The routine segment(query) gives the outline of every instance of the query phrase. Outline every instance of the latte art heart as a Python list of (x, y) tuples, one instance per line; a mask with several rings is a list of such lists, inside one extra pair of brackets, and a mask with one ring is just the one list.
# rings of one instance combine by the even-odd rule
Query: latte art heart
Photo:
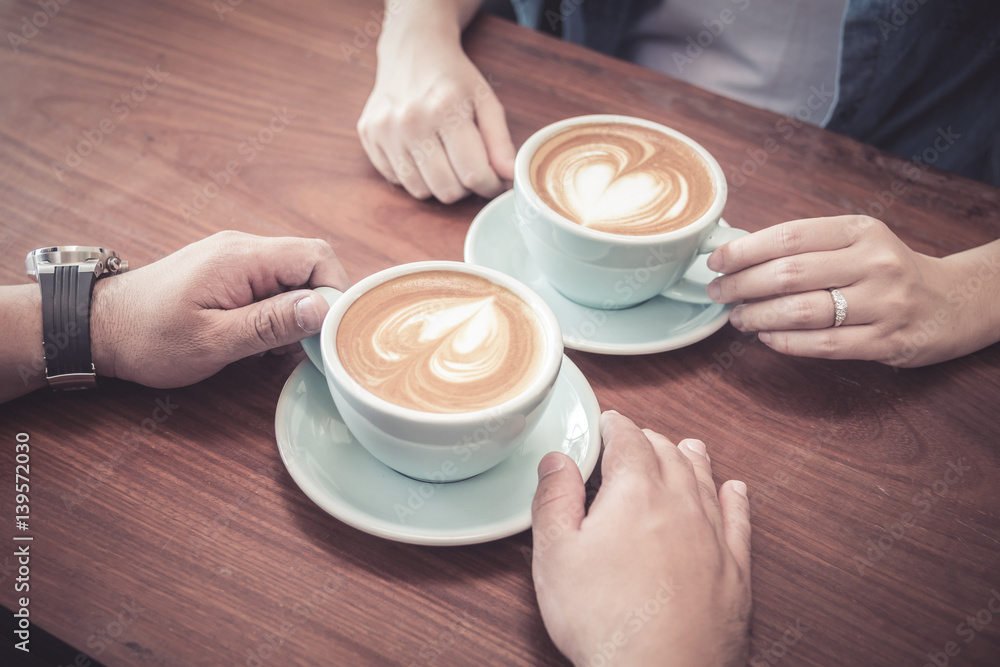
[(688, 145), (673, 137), (642, 126), (623, 123), (593, 123), (573, 126), (549, 139), (536, 152), (531, 161), (530, 176), (533, 188), (547, 205), (565, 218), (588, 228), (622, 235), (651, 235), (679, 229), (700, 219), (710, 208), (715, 196), (712, 177), (705, 163)]
[(361, 296), (345, 313), (337, 331), (337, 354), (349, 374), (371, 393), (397, 405), (423, 411), (443, 413), (466, 412), (498, 405), (523, 392), (534, 378), (541, 364), (543, 335), (529, 306), (512, 292), (481, 277), (456, 272), (430, 271), (402, 276), (378, 286)]

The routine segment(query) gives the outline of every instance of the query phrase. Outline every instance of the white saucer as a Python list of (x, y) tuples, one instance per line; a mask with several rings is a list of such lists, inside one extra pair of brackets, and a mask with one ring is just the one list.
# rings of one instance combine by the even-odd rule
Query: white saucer
[(445, 484), (423, 483), (402, 475), (374, 459), (346, 429), (332, 400), (324, 377), (308, 359), (302, 361), (285, 383), (277, 404), (275, 430), (280, 455), (293, 479), (309, 498), (336, 518), (367, 533), (402, 542), (427, 545), (454, 545), (473, 544), (499, 539), (528, 529), (531, 524), (531, 502), (537, 486), (537, 465), (547, 451), (563, 451), (577, 463), (585, 481), (593, 471), (600, 451), (599, 406), (592, 388), (572, 361), (564, 357), (551, 401), (542, 420), (518, 451), (498, 466), (471, 479)]
[[(573, 349), (604, 354), (633, 355), (661, 352), (680, 348), (702, 340), (720, 329), (728, 320), (732, 305), (688, 303), (659, 296), (637, 306), (621, 310), (604, 310), (588, 308), (569, 300), (553, 288), (534, 265), (519, 234), (514, 216), (513, 191), (508, 191), (487, 204), (474, 219), (467, 233), (464, 250), (464, 258), (466, 262), (496, 269), (521, 281), (538, 293), (553, 310), (562, 328), (565, 347)], [(706, 283), (717, 274), (708, 269), (705, 256), (698, 258), (685, 276)]]

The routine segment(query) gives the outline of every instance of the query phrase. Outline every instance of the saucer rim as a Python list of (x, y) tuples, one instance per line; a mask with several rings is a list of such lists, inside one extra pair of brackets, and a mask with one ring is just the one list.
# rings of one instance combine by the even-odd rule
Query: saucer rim
[[(643, 343), (609, 343), (568, 337), (564, 332), (563, 341), (565, 348), (585, 352), (617, 356), (634, 356), (666, 352), (682, 348), (704, 340), (724, 327), (735, 304), (701, 304), (707, 307), (698, 316), (703, 316), (705, 312), (717, 308), (719, 312), (704, 324), (683, 336), (669, 336)], [(474, 217), (467, 232), (463, 247), (463, 257), (465, 262), (494, 269), (506, 273), (503, 269), (476, 260), (477, 251), (473, 239), (481, 232), (480, 228), (485, 225), (484, 221), (494, 210), (508, 204), (513, 206), (513, 190), (508, 190), (487, 203)], [(553, 290), (554, 296), (564, 302), (581, 309), (593, 310), (572, 301)], [(634, 306), (628, 310), (657, 308), (651, 301)], [(678, 303), (687, 303), (674, 300), (660, 294), (653, 300), (661, 298)], [(602, 310), (610, 317), (614, 317), (615, 310)], [(520, 276), (508, 274), (516, 280), (521, 280)], [(728, 226), (724, 219), (720, 218), (720, 222)]]
[[(351, 504), (348, 498), (329, 493), (317, 487), (309, 478), (303, 467), (292, 460), (290, 435), (282, 425), (291, 423), (289, 412), (297, 399), (293, 386), (310, 367), (325, 384), (325, 380), (308, 357), (298, 364), (286, 380), (279, 395), (275, 413), (275, 438), (281, 460), (295, 484), (314, 504), (337, 520), (365, 533), (398, 542), (426, 546), (457, 546), (477, 544), (493, 541), (523, 532), (531, 527), (531, 504), (501, 520), (480, 528), (460, 530), (426, 530), (415, 524), (400, 526), (369, 514)], [(573, 361), (564, 355), (557, 383), (563, 378), (575, 392), (591, 426), (585, 452), (578, 467), (584, 480), (588, 480), (595, 468), (601, 451), (599, 419), (600, 407), (592, 386)], [(404, 479), (408, 478), (373, 459), (373, 465), (382, 467), (386, 473)], [(463, 479), (449, 485), (460, 485), (469, 481)]]

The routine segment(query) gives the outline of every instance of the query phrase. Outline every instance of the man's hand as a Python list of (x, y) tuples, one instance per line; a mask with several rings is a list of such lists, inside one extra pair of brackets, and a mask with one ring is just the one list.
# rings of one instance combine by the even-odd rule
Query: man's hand
[(744, 665), (747, 657), (750, 608), (750, 525), (745, 483), (729, 481), (717, 494), (705, 445), (697, 440), (683, 440), (678, 447), (654, 431), (642, 430), (617, 412), (606, 412), (600, 420), (604, 445), (601, 488), (586, 517), (584, 507), (585, 486), (573, 461), (561, 453), (550, 453), (539, 463), (539, 484), (533, 504), (533, 576), (542, 617), (555, 645), (577, 665), (595, 665), (600, 654), (607, 664), (636, 665), (670, 664), (676, 667)]
[(160, 388), (188, 385), (212, 375), (231, 362), (261, 352), (294, 344), (319, 330), (329, 306), (323, 298), (303, 289), (324, 285), (346, 290), (349, 280), (331, 248), (325, 241), (295, 238), (266, 238), (235, 232), (223, 232), (190, 245), (149, 266), (98, 281), (94, 291), (91, 326), (93, 359), (98, 373)]

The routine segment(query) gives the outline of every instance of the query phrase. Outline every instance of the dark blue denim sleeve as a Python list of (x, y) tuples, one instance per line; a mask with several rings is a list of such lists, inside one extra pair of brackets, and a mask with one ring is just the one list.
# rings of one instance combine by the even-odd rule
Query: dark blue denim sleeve
[(1000, 1), (988, 0), (850, 0), (845, 19), (838, 102), (827, 128), (909, 158), (1000, 186)]
[(546, 8), (544, 0), (512, 0), (516, 16), (521, 24), (534, 29), (548, 27), (568, 41), (584, 45), (607, 54), (615, 56), (619, 55), (623, 41), (632, 23), (645, 12), (659, 4), (663, 0), (563, 0), (549, 5), (558, 9)]

